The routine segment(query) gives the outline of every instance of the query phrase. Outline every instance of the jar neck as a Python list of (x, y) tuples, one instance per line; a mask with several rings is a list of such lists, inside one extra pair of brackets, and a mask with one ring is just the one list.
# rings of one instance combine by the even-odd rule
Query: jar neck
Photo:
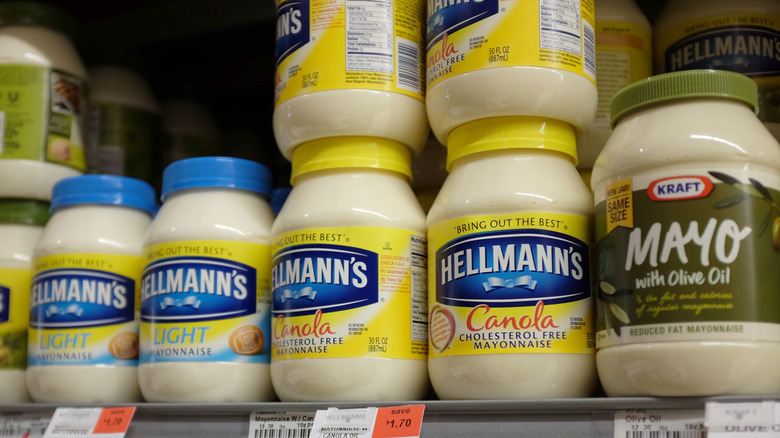
[(459, 158), (452, 162), (452, 166), (451, 173), (457, 172), (458, 170), (475, 163), (489, 164), (494, 161), (501, 162), (514, 159), (518, 165), (522, 164), (528, 159), (532, 159), (536, 162), (545, 161), (552, 163), (560, 163), (560, 165), (574, 167), (571, 157), (561, 152), (552, 150), (523, 148), (517, 148), (515, 149), (500, 149), (481, 152), (467, 155)]
[(298, 176), (294, 187), (299, 187), (303, 185), (308, 185), (313, 182), (319, 185), (321, 180), (330, 180), (354, 178), (358, 177), (360, 178), (374, 180), (378, 182), (386, 182), (401, 183), (405, 185), (409, 185), (409, 179), (401, 173), (389, 170), (373, 168), (331, 168), (303, 173)]

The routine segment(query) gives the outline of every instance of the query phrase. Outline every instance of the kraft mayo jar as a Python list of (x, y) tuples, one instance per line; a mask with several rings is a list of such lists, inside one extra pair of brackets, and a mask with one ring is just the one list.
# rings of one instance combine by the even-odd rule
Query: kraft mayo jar
[(595, 52), (594, 3), (589, 0), (485, 0), (477, 2), (455, 2), (443, 0), (430, 0), (428, 9), (426, 73), (426, 104), (430, 125), (437, 138), (447, 146), (449, 133), (456, 127), (468, 122), (491, 117), (518, 116), (534, 116), (555, 119), (574, 125), (578, 134), (587, 131), (595, 115), (597, 103)]
[(780, 390), (780, 315), (776, 312), (780, 282), (780, 210), (775, 201), (780, 198), (780, 147), (755, 115), (757, 88), (748, 77), (728, 71), (698, 70), (659, 75), (630, 85), (616, 94), (612, 104), (612, 119), (616, 129), (595, 163), (592, 182), (595, 195), (599, 286), (597, 340), (597, 366), (605, 392), (611, 396), (709, 396), (733, 394), (777, 394)]
[(429, 372), (435, 393), (442, 399), (503, 399), (581, 397), (590, 395), (596, 386), (594, 322), (589, 254), (593, 204), (590, 193), (575, 169), (576, 157), (575, 128), (550, 118), (505, 117), (480, 120), (457, 127), (450, 136), (447, 161), (450, 173), (428, 215), (429, 239)]
[(346, 137), (315, 141), (300, 146), (293, 151), (292, 190), (273, 225), (273, 289), (272, 356), (271, 373), (275, 390), (282, 401), (414, 400), (424, 397), (429, 389), (427, 369), (426, 236), (425, 217), (408, 183), (411, 174), (409, 150), (400, 143), (365, 137)]
[(596, 0), (596, 44), (595, 48), (597, 69), (598, 101), (596, 116), (588, 132), (577, 140), (578, 168), (581, 174), (588, 175), (598, 155), (612, 132), (610, 125), (610, 102), (615, 93), (632, 82), (652, 75), (652, 31), (650, 23), (633, 0)]
[(162, 206), (150, 228), (144, 245), (146, 260), (141, 289), (141, 312), (139, 381), (145, 400), (157, 402), (247, 402), (273, 400), (274, 394), (270, 379), (270, 229), (274, 216), (268, 203), (271, 175), (265, 167), (252, 161), (226, 157), (200, 157), (178, 161), (167, 167), (163, 175)]
[(0, 150), (0, 197), (24, 198), (50, 200), (53, 185), (63, 178), (78, 175), (86, 170), (84, 135), (86, 118), (87, 73), (73, 45), (65, 34), (74, 26), (70, 18), (57, 8), (44, 4), (29, 2), (5, 2), (0, 5), (0, 96), (0, 136), (2, 143)]
[(27, 362), (29, 310), (29, 294), (32, 275), (32, 257), (33, 249), (38, 240), (49, 217), (49, 204), (39, 201), (12, 199), (0, 199), (0, 267), (0, 389), (0, 404), (27, 402), (31, 401), (27, 388), (25, 373)]
[(397, 141), (418, 152), (424, 147), (429, 130), (426, 118), (422, 70), (424, 37), (423, 26), (425, 3), (421, 0), (393, 0), (384, 2), (335, 0), (330, 2), (277, 0), (275, 103), (273, 121), (275, 138), (281, 152), (289, 159), (294, 148), (302, 143), (323, 138), (342, 136), (369, 136)]
[(150, 223), (154, 209), (154, 191), (149, 184), (131, 178), (107, 175), (85, 175), (62, 180), (54, 186), (51, 204), (52, 216), (34, 249), (33, 271), (34, 275), (30, 292), (30, 319), (27, 382), (33, 401), (55, 403), (106, 403), (139, 401), (141, 397), (137, 379), (138, 339), (137, 303), (143, 264), (142, 251), (143, 237)]
[(759, 92), (759, 117), (776, 138), (780, 141), (780, 54), (780, 3), (776, 0), (713, 0), (702, 4), (685, 0), (668, 0), (654, 23), (654, 64), (657, 73), (697, 69), (717, 69), (733, 71), (747, 75), (757, 83)]

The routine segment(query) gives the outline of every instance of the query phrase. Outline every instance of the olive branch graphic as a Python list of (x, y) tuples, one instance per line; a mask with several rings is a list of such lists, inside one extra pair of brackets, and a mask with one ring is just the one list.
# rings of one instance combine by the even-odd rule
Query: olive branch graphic
[(773, 228), (773, 244), (776, 249), (780, 250), (780, 222), (777, 217), (780, 212), (780, 206), (775, 202), (771, 193), (762, 183), (755, 179), (749, 178), (750, 184), (746, 184), (727, 174), (721, 172), (709, 171), (708, 173), (715, 178), (740, 190), (742, 193), (722, 199), (712, 206), (717, 209), (727, 208), (735, 205), (747, 199), (753, 198), (757, 198), (761, 199), (769, 204), (770, 208), (760, 226), (758, 236), (763, 236), (775, 216), (775, 221)]

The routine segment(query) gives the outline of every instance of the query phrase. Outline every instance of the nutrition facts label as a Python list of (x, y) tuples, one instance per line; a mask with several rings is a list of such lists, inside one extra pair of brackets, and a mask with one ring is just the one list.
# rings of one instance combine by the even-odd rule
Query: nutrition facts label
[(420, 342), (427, 341), (428, 335), (428, 318), (427, 293), (427, 250), (426, 239), (418, 236), (411, 236), (411, 282), (412, 340)]
[(346, 0), (346, 71), (366, 71), (388, 73), (392, 74), (394, 70), (393, 48), (393, 4), (391, 0)]
[(540, 48), (567, 52), (578, 56), (582, 54), (581, 40), (580, 36), (582, 23), (579, 1), (567, 0), (541, 0), (540, 5)]

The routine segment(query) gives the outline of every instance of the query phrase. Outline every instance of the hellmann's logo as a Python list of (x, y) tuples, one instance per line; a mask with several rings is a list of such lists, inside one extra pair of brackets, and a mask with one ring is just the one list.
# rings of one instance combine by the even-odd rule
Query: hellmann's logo
[(700, 176), (679, 176), (653, 181), (649, 186), (646, 192), (649, 198), (654, 201), (670, 201), (687, 200), (706, 197), (712, 192), (714, 185), (708, 178)]

